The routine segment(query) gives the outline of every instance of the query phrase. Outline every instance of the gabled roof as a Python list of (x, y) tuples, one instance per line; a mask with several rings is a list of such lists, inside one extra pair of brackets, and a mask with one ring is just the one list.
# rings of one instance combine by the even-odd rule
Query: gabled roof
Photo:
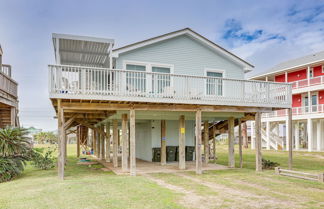
[(264, 76), (280, 73), (288, 70), (295, 69), (309, 65), (315, 64), (324, 61), (324, 51), (320, 51), (320, 52), (315, 53), (305, 56), (294, 59), (289, 60), (278, 64), (266, 71), (257, 75), (251, 77), (250, 79), (257, 79)]
[(230, 52), (213, 42), (189, 28), (186, 28), (179, 30), (158, 36), (148, 39), (131, 44), (115, 49), (113, 49), (113, 56), (117, 57), (120, 55), (119, 54), (123, 53), (139, 48), (156, 43), (162, 41), (166, 40), (182, 35), (188, 35), (206, 46), (219, 53), (240, 65), (244, 67), (246, 72), (247, 72), (251, 71), (254, 66), (237, 56)]

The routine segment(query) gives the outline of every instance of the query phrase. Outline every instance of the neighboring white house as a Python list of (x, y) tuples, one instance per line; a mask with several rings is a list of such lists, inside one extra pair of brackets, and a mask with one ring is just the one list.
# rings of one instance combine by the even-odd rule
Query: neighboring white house
[[(147, 161), (152, 161), (153, 157), (152, 153), (153, 148), (161, 148), (161, 163), (166, 162), (166, 146), (178, 146), (179, 166), (182, 170), (185, 166), (184, 158), (185, 146), (195, 146), (196, 152), (197, 173), (201, 167), (201, 120), (205, 125), (205, 132), (217, 122), (228, 121), (228, 125), (221, 130), (230, 129), (230, 133), (234, 133), (234, 125), (239, 119), (244, 120), (247, 115), (252, 116), (257, 113), (270, 111), (285, 108), (291, 108), (291, 84), (244, 80), (244, 75), (253, 69), (252, 65), (190, 29), (186, 28), (180, 30), (114, 49), (114, 40), (89, 37), (58, 34), (53, 34), (53, 42), (56, 61), (56, 65), (49, 65), (49, 90), (50, 98), (58, 115), (60, 135), (64, 139), (63, 128), (68, 128), (72, 126), (82, 126), (87, 127), (95, 131), (92, 145), (98, 157), (105, 158), (110, 161), (110, 146), (106, 146), (107, 139), (100, 137), (112, 133), (113, 137), (113, 157), (114, 165), (118, 166), (117, 156), (118, 144), (122, 147), (122, 167), (126, 166), (130, 154), (130, 171), (134, 175), (135, 166), (134, 157)], [(213, 137), (219, 130), (214, 130), (212, 137), (205, 135), (205, 148), (208, 149), (208, 139)], [(230, 134), (230, 147), (235, 137)], [(230, 158), (230, 166), (233, 166), (234, 159)], [(233, 156), (234, 149), (228, 155)], [(128, 146), (128, 137), (131, 142)], [(130, 124), (128, 129), (128, 119)]]

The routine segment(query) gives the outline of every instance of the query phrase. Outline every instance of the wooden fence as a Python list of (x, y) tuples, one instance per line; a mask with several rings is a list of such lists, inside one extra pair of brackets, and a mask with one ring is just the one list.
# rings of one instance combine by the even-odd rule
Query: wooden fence
[(279, 175), (287, 176), (297, 178), (308, 180), (315, 181), (324, 182), (324, 173), (316, 174), (312, 174), (299, 171), (295, 171), (291, 170), (283, 169), (279, 167), (275, 167), (275, 173)]

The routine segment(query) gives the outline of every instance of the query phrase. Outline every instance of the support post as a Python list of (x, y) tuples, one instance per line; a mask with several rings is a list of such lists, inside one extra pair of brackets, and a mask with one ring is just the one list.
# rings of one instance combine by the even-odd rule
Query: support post
[(316, 146), (317, 144), (316, 148), (317, 146), (317, 151), (321, 151), (322, 149), (321, 150), (322, 143), (321, 145), (322, 138), (322, 134), (323, 136), (322, 131), (322, 126), (321, 119), (318, 119), (317, 124), (317, 141)]
[(97, 152), (96, 156), (99, 160), (101, 155), (100, 154), (101, 149), (100, 148), (100, 141), (101, 141), (100, 137), (101, 139), (99, 131), (96, 131), (96, 148)]
[(61, 101), (62, 100), (58, 99), (57, 107), (58, 111), (58, 125), (59, 143), (59, 147), (58, 166), (58, 175), (59, 179), (64, 180), (64, 175), (65, 157), (64, 149), (65, 143), (65, 134), (63, 124), (64, 126), (64, 114), (63, 110), (61, 106)]
[(196, 125), (195, 129), (196, 129), (195, 133), (196, 137), (196, 174), (202, 174), (202, 164), (201, 147), (202, 142), (201, 138), (202, 136), (201, 125), (201, 111), (199, 108), (196, 112)]
[(261, 144), (261, 113), (259, 112), (257, 112), (255, 116), (255, 138), (256, 156), (256, 171), (262, 171), (262, 161)]
[(255, 121), (251, 121), (251, 148), (252, 150), (256, 149), (256, 145), (255, 138), (256, 137), (255, 134)]
[(288, 133), (287, 131), (288, 135), (288, 148), (289, 154), (288, 163), (288, 167), (291, 171), (292, 167), (293, 159), (292, 160), (293, 156), (292, 152), (293, 148), (293, 144), (292, 137), (293, 139), (292, 134), (293, 136), (292, 127), (292, 110), (290, 107), (288, 110), (288, 121), (287, 123), (288, 127), (287, 125)]
[(217, 156), (216, 155), (216, 126), (213, 126), (213, 154), (214, 162), (216, 163)]
[(244, 122), (242, 128), (243, 143), (244, 148), (248, 149), (246, 148), (248, 148), (248, 143), (247, 128), (247, 122)]
[(80, 156), (80, 126), (77, 126), (76, 136), (77, 144), (77, 158), (81, 157)]
[(209, 131), (208, 127), (209, 129), (209, 125), (208, 121), (204, 121), (204, 153), (205, 157), (204, 160), (204, 164), (207, 165), (209, 161)]
[(97, 147), (96, 136), (96, 132), (93, 128), (92, 130), (92, 134), (93, 144), (93, 153), (96, 157), (97, 151)]
[(115, 118), (113, 121), (113, 165), (114, 167), (118, 167), (118, 122)]
[(234, 117), (230, 117), (228, 120), (228, 152), (228, 165), (230, 168), (234, 168), (235, 166), (234, 148)]
[(243, 162), (242, 151), (243, 140), (242, 142), (243, 139), (242, 138), (242, 125), (240, 117), (238, 120), (238, 126), (239, 142), (239, 156), (240, 168), (244, 167), (243, 166)]
[(166, 122), (165, 120), (161, 120), (161, 165), (166, 165)]
[(299, 129), (300, 125), (298, 120), (295, 125), (295, 135), (294, 133), (295, 141), (295, 149), (298, 150), (300, 149), (300, 140)]
[(266, 121), (266, 149), (269, 150), (270, 150), (270, 121)]
[(311, 118), (308, 118), (307, 121), (307, 126), (308, 142), (308, 151), (311, 152), (313, 151), (313, 122)]
[(106, 162), (111, 162), (110, 153), (110, 143), (111, 145), (110, 137), (111, 139), (110, 130), (110, 122), (107, 122), (106, 125)]
[(181, 115), (179, 119), (179, 169), (184, 169), (186, 168), (185, 161), (185, 119), (184, 115)]
[[(100, 140), (101, 138), (100, 142), (100, 146), (101, 150), (100, 153), (100, 158), (101, 160), (105, 160), (105, 135), (101, 133), (100, 134)], [(105, 132), (104, 131), (104, 127), (105, 126), (101, 125), (100, 126), (101, 131)]]
[(132, 109), (130, 111), (130, 175), (132, 176), (136, 176), (136, 160), (135, 143), (135, 111), (136, 110)]
[(122, 117), (122, 171), (125, 172), (128, 170), (128, 136), (127, 132), (128, 128), (128, 123), (127, 114), (123, 114)]

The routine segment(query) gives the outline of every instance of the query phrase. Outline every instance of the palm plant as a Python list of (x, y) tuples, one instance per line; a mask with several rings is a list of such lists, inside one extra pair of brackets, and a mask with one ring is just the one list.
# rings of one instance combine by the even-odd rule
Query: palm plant
[(19, 174), (24, 170), (24, 166), (27, 160), (29, 160), (32, 156), (32, 150), (27, 136), (28, 132), (26, 130), (21, 128), (8, 127), (0, 130), (0, 182), (7, 181), (13, 178)]

